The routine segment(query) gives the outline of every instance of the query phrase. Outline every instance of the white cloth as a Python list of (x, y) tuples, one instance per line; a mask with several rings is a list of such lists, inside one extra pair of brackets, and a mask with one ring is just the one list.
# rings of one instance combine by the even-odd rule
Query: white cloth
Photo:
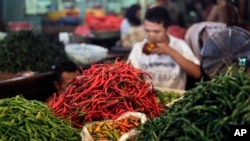
[(65, 32), (60, 32), (59, 35), (59, 41), (63, 43), (64, 45), (69, 44), (70, 40), (70, 36), (69, 33)]
[(121, 33), (120, 37), (122, 37), (126, 34), (127, 34), (129, 30), (131, 25), (130, 24), (127, 19), (123, 19), (123, 20), (120, 27), (120, 33)]
[(196, 23), (189, 27), (187, 31), (186, 32), (184, 39), (191, 48), (198, 59), (201, 60), (201, 54), (200, 56), (201, 49), (201, 45), (200, 47), (199, 41), (201, 34), (202, 30), (206, 28), (206, 31), (209, 37), (210, 36), (214, 33), (221, 30), (226, 28), (226, 24), (217, 22), (203, 21), (205, 22)]
[[(146, 55), (142, 53), (142, 49), (144, 44), (144, 42), (139, 42), (134, 45), (128, 58), (128, 62), (132, 63), (136, 68), (143, 70), (149, 73), (150, 73), (153, 78), (153, 82), (154, 86), (161, 87), (177, 89), (183, 90), (185, 89), (187, 76), (180, 66), (176, 63), (174, 59), (168, 55), (158, 55), (156, 54)], [(169, 46), (176, 50), (177, 51), (187, 59), (191, 61), (195, 64), (200, 65), (200, 61), (195, 56), (190, 48), (186, 43), (185, 41), (169, 35), (170, 41)]]

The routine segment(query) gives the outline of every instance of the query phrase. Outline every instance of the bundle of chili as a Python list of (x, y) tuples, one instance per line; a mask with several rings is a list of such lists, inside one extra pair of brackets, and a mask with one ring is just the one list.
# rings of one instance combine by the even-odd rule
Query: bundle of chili
[(59, 95), (60, 96), (54, 98), (54, 100), (50, 106), (55, 114), (64, 118), (72, 121), (73, 126), (80, 128), (82, 128), (85, 122), (99, 121), (104, 120), (111, 119), (115, 119), (124, 113), (128, 111), (141, 112), (146, 114), (149, 118), (158, 116), (161, 113), (165, 111), (165, 109), (163, 106), (156, 102), (153, 85), (145, 80), (140, 78), (141, 76), (148, 77), (152, 79), (150, 75), (145, 72), (135, 68), (131, 64), (124, 62), (120, 61), (117, 59), (111, 64), (93, 64), (90, 68), (86, 70), (82, 70), (82, 74), (70, 82), (66, 90)]
[(134, 129), (140, 126), (141, 122), (139, 118), (137, 117), (131, 116), (129, 116), (119, 120), (112, 120), (97, 122), (90, 123), (90, 126), (87, 127), (87, 130), (94, 140), (119, 140), (119, 138), (133, 129)]

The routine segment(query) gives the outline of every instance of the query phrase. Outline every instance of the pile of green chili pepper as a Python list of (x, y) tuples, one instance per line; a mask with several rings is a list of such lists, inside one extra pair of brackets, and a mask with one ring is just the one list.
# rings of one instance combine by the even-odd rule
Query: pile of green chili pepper
[(75, 141), (80, 140), (80, 131), (72, 127), (69, 122), (58, 118), (53, 115), (47, 105), (42, 102), (34, 100), (29, 101), (22, 97), (23, 96), (18, 96), (10, 98), (0, 99), (0, 140), (3, 141), (60, 141), (64, 140), (69, 141)]
[(12, 32), (8, 33), (6, 37), (2, 40), (0, 42), (0, 59), (0, 71), (5, 72), (9, 72), (14, 73), (22, 71), (27, 71), (29, 70), (37, 72), (44, 72), (49, 71), (51, 70), (51, 66), (58, 62), (60, 58), (61, 59), (67, 59), (65, 51), (54, 44), (48, 42), (46, 38), (42, 34), (31, 32), (33, 31), (19, 31), (15, 32)]
[(140, 128), (141, 132), (137, 138), (138, 141), (169, 141), (173, 140), (194, 141), (212, 141), (214, 140), (218, 141), (229, 140), (230, 136), (230, 125), (250, 125), (250, 76), (244, 72), (242, 68), (236, 70), (229, 66), (229, 69), (226, 73), (222, 74), (211, 80), (199, 82), (196, 87), (184, 93), (184, 97), (173, 104), (172, 107), (169, 107), (167, 112), (160, 116), (160, 117), (149, 120)]

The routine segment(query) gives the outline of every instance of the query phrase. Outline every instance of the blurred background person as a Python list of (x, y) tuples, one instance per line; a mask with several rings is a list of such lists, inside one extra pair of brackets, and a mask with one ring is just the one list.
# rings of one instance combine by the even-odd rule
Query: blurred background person
[(210, 35), (214, 33), (222, 30), (226, 28), (227, 27), (225, 23), (218, 22), (206, 21), (201, 21), (203, 22), (198, 22), (191, 25), (187, 30), (185, 34), (184, 39), (191, 48), (197, 58), (201, 61), (201, 50), (204, 44)]
[(156, 2), (150, 5), (149, 8), (152, 8), (157, 6), (166, 8), (167, 12), (168, 11), (172, 25), (177, 26), (181, 26), (179, 27), (183, 28), (187, 25), (185, 25), (185, 20), (184, 15), (179, 9), (179, 8), (176, 3), (170, 0), (156, 0)]
[(134, 4), (132, 5), (126, 10), (124, 18), (121, 24), (120, 30), (121, 36), (122, 36), (128, 33), (129, 29), (134, 26), (136, 27), (141, 25), (141, 6), (137, 4)]
[(229, 26), (236, 25), (238, 24), (239, 12), (237, 8), (232, 4), (231, 4), (229, 0), (217, 0), (217, 4), (215, 4), (212, 8), (210, 13), (207, 19), (205, 20), (210, 21), (220, 22), (224, 23)]
[(120, 46), (124, 48), (132, 48), (132, 47), (134, 43), (143, 39), (145, 34), (144, 33), (143, 27), (141, 21), (141, 6), (138, 4), (134, 4), (130, 6), (126, 11), (124, 21), (123, 19), (120, 29), (121, 36), (120, 34), (121, 39), (118, 44), (117, 46)]
[[(54, 75), (54, 79), (53, 83), (55, 88), (55, 94), (58, 95), (67, 88), (67, 86), (69, 82), (69, 80), (71, 80), (80, 75), (80, 71), (78, 66), (73, 62), (69, 60), (65, 60), (55, 65), (53, 69)], [(46, 103), (50, 104), (53, 100), (53, 95), (52, 95), (47, 98)]]

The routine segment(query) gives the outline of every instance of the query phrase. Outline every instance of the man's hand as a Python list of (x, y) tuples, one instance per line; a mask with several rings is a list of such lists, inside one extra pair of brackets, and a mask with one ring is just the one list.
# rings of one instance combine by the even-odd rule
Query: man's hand
[(196, 65), (195, 64), (184, 57), (179, 53), (168, 45), (169, 44), (163, 43), (157, 43), (155, 48), (152, 50), (152, 54), (163, 54), (171, 56), (181, 67), (186, 73), (195, 78), (198, 79), (201, 77), (201, 71), (200, 66)]
[(160, 54), (170, 55), (171, 57), (171, 53), (173, 52), (173, 50), (171, 47), (170, 48), (168, 44), (164, 43), (157, 43), (155, 48), (152, 50), (152, 54), (158, 54), (162, 55)]

